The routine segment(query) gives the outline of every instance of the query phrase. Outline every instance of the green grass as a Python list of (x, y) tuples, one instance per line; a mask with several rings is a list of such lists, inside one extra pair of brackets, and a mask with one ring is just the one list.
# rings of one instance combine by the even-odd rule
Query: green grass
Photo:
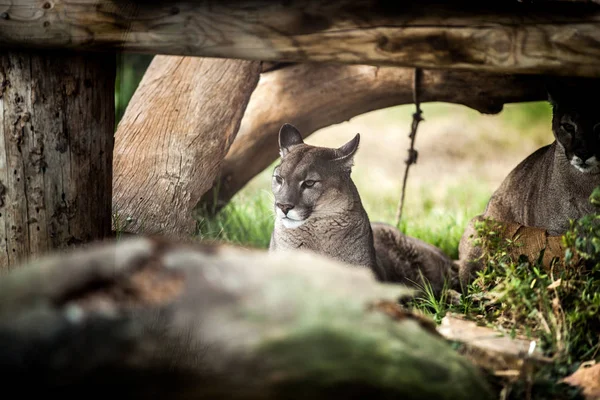
[[(494, 188), (488, 182), (469, 177), (460, 178), (453, 184), (441, 186), (430, 179), (424, 183), (415, 176), (409, 178), (402, 221), (399, 227), (402, 232), (436, 246), (455, 260), (458, 256), (458, 243), (469, 220), (483, 211)], [(240, 192), (234, 197), (231, 203), (214, 218), (200, 220), (199, 236), (206, 240), (218, 240), (251, 247), (266, 248), (269, 242), (273, 222), (272, 199), (269, 188), (272, 170), (278, 161), (274, 162), (257, 176)], [(499, 126), (504, 126), (508, 129), (523, 131), (523, 135), (502, 135), (481, 130), (482, 140), (492, 140), (499, 151), (508, 153), (510, 148), (518, 148), (524, 138), (543, 145), (548, 139), (548, 128), (551, 110), (546, 101), (506, 105), (502, 113), (492, 116), (483, 116), (478, 112), (465, 107), (452, 106), (442, 103), (424, 103), (423, 108), (426, 118), (432, 121), (454, 115), (459, 112), (465, 115), (476, 125), (480, 118), (494, 118)], [(367, 165), (359, 164), (353, 170), (353, 178), (358, 187), (365, 208), (371, 220), (395, 224), (395, 216), (401, 190), (379, 192)], [(400, 106), (388, 108), (366, 117), (376, 132), (377, 124), (399, 123), (410, 120), (413, 106)], [(403, 171), (397, 171), (399, 185)], [(404, 149), (399, 149), (402, 158)]]
[(117, 57), (117, 70), (115, 84), (115, 119), (117, 124), (121, 119), (128, 104), (153, 57), (152, 55), (140, 54), (127, 54), (119, 53)]
[[(497, 228), (490, 224), (481, 224), (478, 228), (480, 235), (486, 239), (481, 244), (486, 250), (486, 268), (461, 296), (458, 303), (450, 301), (449, 291), (443, 291), (439, 298), (426, 285), (424, 292), (407, 304), (439, 322), (449, 311), (462, 314), (514, 335), (526, 336), (538, 339), (546, 355), (553, 358), (554, 362), (534, 371), (531, 394), (523, 381), (512, 382), (510, 399), (522, 398), (530, 393), (533, 399), (555, 398), (559, 399), (578, 399), (580, 394), (574, 388), (556, 384), (558, 380), (573, 372), (582, 361), (597, 358), (600, 353), (598, 334), (600, 325), (600, 216), (593, 215), (573, 223), (573, 228), (564, 236), (568, 257), (562, 267), (551, 273), (542, 266), (540, 260), (513, 259), (508, 256), (507, 249), (515, 244), (500, 238)], [(433, 190), (427, 187), (413, 188), (407, 197), (401, 229), (404, 233), (436, 245), (456, 260), (458, 243), (469, 219), (483, 210), (490, 194), (477, 183), (468, 181), (449, 188), (443, 196), (435, 195)], [(240, 193), (216, 217), (199, 219), (199, 236), (205, 240), (218, 240), (250, 247), (267, 248), (273, 226), (272, 195), (268, 190), (245, 190)], [(362, 199), (372, 219), (393, 223), (398, 200), (391, 195), (378, 197), (367, 193)], [(573, 255), (583, 258), (588, 264), (575, 263)]]
[(241, 193), (213, 218), (198, 218), (198, 237), (206, 241), (219, 241), (252, 248), (267, 248), (269, 243), (274, 221), (274, 215), (272, 207), (272, 196), (270, 192), (262, 191), (253, 193), (249, 196)]
[[(540, 338), (547, 353), (557, 356), (557, 361), (550, 369), (537, 374), (534, 384), (541, 388), (541, 398), (556, 391), (556, 381), (573, 371), (579, 361), (599, 357), (598, 341), (600, 302), (600, 242), (599, 219), (591, 221), (575, 227), (566, 240), (572, 253), (589, 256), (595, 266), (584, 270), (580, 266), (553, 276), (544, 271), (536, 260), (507, 259), (503, 248), (511, 243), (492, 241), (488, 253), (489, 268), (481, 273), (478, 280), (466, 290), (458, 304), (450, 302), (447, 290), (437, 298), (429, 288), (411, 303), (413, 307), (430, 316), (439, 323), (448, 310), (484, 319), (487, 323), (515, 333), (524, 333)], [(401, 231), (438, 247), (455, 260), (458, 256), (458, 243), (469, 220), (483, 211), (493, 189), (487, 182), (464, 176), (456, 184), (439, 188), (436, 181), (419, 182), (409, 179)], [(442, 103), (426, 103), (422, 105), (426, 124), (440, 117), (452, 124), (454, 115), (459, 112), (477, 130), (478, 122), (490, 117), (499, 129), (490, 129), (484, 125), (477, 132), (477, 140), (464, 143), (461, 151), (470, 157), (484, 157), (482, 164), (488, 166), (488, 151), (497, 151), (500, 156), (523, 147), (524, 142), (538, 146), (548, 143), (551, 111), (547, 101), (506, 105), (499, 115), (485, 116), (466, 107), (452, 106)], [(246, 247), (267, 248), (273, 227), (274, 216), (269, 185), (272, 166), (258, 176), (215, 217), (198, 219), (198, 237), (207, 241), (222, 241)], [(379, 193), (366, 166), (358, 165), (353, 173), (370, 220), (393, 224), (400, 192)], [(152, 57), (129, 55), (121, 58), (116, 84), (115, 103), (118, 122)], [(401, 106), (379, 111), (370, 117), (368, 125), (375, 132), (380, 125), (393, 124), (402, 132), (406, 132), (414, 107)], [(559, 278), (563, 283), (552, 292), (547, 288)], [(513, 390), (512, 398), (524, 398), (523, 391)], [(370, 183), (372, 187), (361, 187), (361, 183)], [(116, 226), (128, 223), (116, 220)], [(403, 171), (397, 171), (399, 182)], [(555, 305), (558, 300), (560, 307), (558, 313)], [(485, 233), (487, 228), (483, 226), (480, 233)], [(460, 130), (460, 124), (455, 124), (455, 129)], [(417, 139), (417, 148), (423, 142)], [(496, 300), (490, 301), (490, 292)], [(555, 396), (551, 398), (572, 398)]]
[[(472, 181), (467, 181), (449, 187), (445, 193), (441, 196), (435, 194), (433, 189), (426, 186), (409, 187), (406, 195), (402, 218), (399, 228), (403, 233), (419, 239), (438, 247), (453, 259), (458, 258), (458, 244), (465, 228), (472, 217), (483, 211), (490, 195), (489, 191)], [(390, 195), (379, 197), (366, 195), (362, 197), (366, 209), (372, 221), (381, 221), (395, 225), (395, 216), (400, 196), (395, 197)]]
[[(432, 190), (425, 187), (415, 188), (407, 194), (400, 229), (404, 233), (437, 246), (455, 260), (458, 256), (458, 243), (468, 222), (473, 215), (483, 210), (489, 196), (488, 190), (480, 189), (476, 182), (468, 182), (450, 188), (441, 200), (435, 196)], [(201, 239), (220, 241), (257, 248), (267, 248), (273, 227), (274, 218), (272, 193), (265, 190), (241, 191), (224, 209), (213, 218), (200, 218), (198, 235)], [(371, 220), (394, 224), (398, 199), (391, 196), (366, 195), (361, 198)]]
[[(475, 244), (483, 249), (482, 259), (485, 267), (465, 291), (458, 306), (448, 302), (448, 293), (444, 293), (437, 299), (426, 286), (424, 293), (414, 300), (412, 305), (439, 322), (449, 310), (481, 319), (512, 333), (539, 339), (546, 354), (558, 361), (570, 364), (600, 357), (600, 265), (600, 208), (599, 211), (571, 222), (571, 227), (562, 238), (565, 251), (564, 260), (555, 260), (550, 268), (542, 264), (542, 252), (537, 259), (528, 259), (523, 256), (515, 258), (510, 250), (518, 246), (517, 242), (503, 238), (501, 225), (492, 220), (476, 223), (477, 237)], [(600, 186), (591, 196), (600, 204)]]
[[(566, 250), (564, 259), (555, 261), (550, 269), (541, 264), (542, 254), (536, 259), (527, 259), (524, 255), (514, 259), (509, 251), (516, 243), (502, 237), (500, 225), (490, 220), (475, 225), (479, 238), (477, 243), (484, 251), (482, 258), (486, 267), (463, 293), (458, 304), (449, 301), (449, 292), (445, 291), (437, 298), (427, 286), (424, 292), (409, 303), (409, 307), (419, 310), (439, 323), (448, 312), (460, 313), (501, 331), (538, 340), (544, 353), (553, 361), (531, 370), (532, 386), (521, 380), (499, 385), (511, 387), (509, 399), (529, 398), (534, 399), (582, 399), (580, 389), (557, 383), (561, 379), (574, 372), (583, 362), (600, 358), (600, 209), (596, 212), (572, 222), (571, 227), (563, 237), (563, 244)], [(600, 207), (600, 186), (590, 197), (590, 201)]]

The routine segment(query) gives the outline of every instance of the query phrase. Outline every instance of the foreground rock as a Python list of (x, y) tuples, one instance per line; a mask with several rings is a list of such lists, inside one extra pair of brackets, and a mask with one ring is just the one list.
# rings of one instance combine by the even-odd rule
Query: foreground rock
[(319, 257), (300, 253), (271, 254), (228, 247), (212, 247), (141, 238), (135, 238), (37, 261), (0, 278), (0, 369), (4, 390), (18, 389), (20, 394), (60, 393), (63, 397), (124, 394), (133, 398), (217, 398), (250, 399), (333, 398), (486, 399), (490, 396), (485, 382), (471, 364), (417, 318), (393, 318), (374, 303), (394, 300), (408, 293), (408, 288), (377, 283), (366, 270), (352, 269)]

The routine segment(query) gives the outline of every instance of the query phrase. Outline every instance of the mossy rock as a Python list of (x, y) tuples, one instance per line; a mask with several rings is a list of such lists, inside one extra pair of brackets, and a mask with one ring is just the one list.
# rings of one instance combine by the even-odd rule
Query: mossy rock
[[(395, 318), (369, 305), (382, 300), (394, 304), (399, 297), (411, 292), (407, 287), (378, 283), (368, 270), (354, 268), (305, 252), (271, 254), (223, 246), (211, 247), (137, 238), (45, 259), (11, 273), (0, 280), (0, 368), (5, 386), (19, 388), (20, 393), (58, 393), (73, 397), (86, 393), (102, 394), (117, 393), (136, 398), (168, 398), (293, 399), (367, 398), (372, 399), (488, 399), (492, 396), (484, 378), (468, 360), (456, 352), (440, 335), (413, 317)], [(23, 386), (24, 378), (34, 384)]]

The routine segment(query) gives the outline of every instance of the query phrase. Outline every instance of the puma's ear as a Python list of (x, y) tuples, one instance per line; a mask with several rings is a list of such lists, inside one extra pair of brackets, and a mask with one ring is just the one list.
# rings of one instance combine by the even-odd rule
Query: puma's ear
[(279, 140), (280, 154), (282, 158), (290, 151), (291, 147), (302, 144), (304, 143), (301, 135), (297, 128), (292, 125), (286, 122), (280, 129), (279, 134)]
[(547, 82), (545, 86), (547, 94), (548, 102), (554, 107), (556, 107), (561, 97), (561, 92), (560, 87), (556, 83), (548, 82)]
[(561, 105), (572, 103), (582, 96), (578, 95), (583, 91), (588, 91), (592, 92), (593, 83), (595, 79), (592, 80), (588, 78), (556, 78), (548, 79), (545, 83), (545, 88), (548, 96), (548, 100), (553, 107), (555, 108)]
[(336, 157), (333, 161), (337, 162), (342, 164), (345, 169), (351, 170), (353, 163), (353, 159), (355, 154), (358, 149), (360, 140), (360, 134), (356, 134), (354, 138), (339, 148), (335, 150)]

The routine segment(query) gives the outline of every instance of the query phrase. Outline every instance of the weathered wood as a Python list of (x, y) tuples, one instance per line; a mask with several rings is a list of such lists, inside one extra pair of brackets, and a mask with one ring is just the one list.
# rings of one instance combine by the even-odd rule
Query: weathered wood
[(115, 226), (116, 231), (122, 229), (134, 233), (188, 235), (194, 232), (196, 224), (192, 214), (193, 208), (215, 179), (223, 159), (236, 135), (246, 106), (259, 78), (261, 63), (253, 61), (210, 59), (186, 57), (157, 56), (152, 61), (129, 104), (115, 134), (113, 211), (120, 221), (130, 220), (127, 226)]
[(461, 345), (460, 353), (466, 356), (476, 365), (496, 375), (511, 378), (518, 378), (525, 364), (529, 363), (544, 364), (553, 361), (544, 355), (540, 346), (539, 338), (512, 337), (510, 332), (502, 332), (491, 327), (479, 325), (476, 321), (467, 320), (462, 315), (447, 313), (442, 320), (440, 325), (437, 329), (442, 336), (450, 341), (457, 342)]
[[(563, 245), (562, 235), (551, 236), (545, 229), (525, 226), (514, 222), (494, 221), (493, 230), (498, 233), (500, 238), (512, 242), (506, 250), (512, 259), (516, 260), (522, 255), (532, 262), (538, 259), (543, 250), (542, 264), (550, 270), (553, 260), (563, 260), (565, 255), (565, 249)], [(476, 223), (486, 221), (482, 216), (475, 216), (468, 224), (460, 240), (459, 247), (460, 281), (465, 286), (475, 278), (475, 273), (485, 267), (485, 259), (482, 259), (482, 248), (476, 245), (475, 240), (479, 238), (476, 227)]]
[[(278, 156), (277, 134), (283, 123), (291, 122), (306, 136), (321, 128), (345, 121), (362, 113), (395, 105), (413, 103), (412, 87), (414, 70), (406, 68), (317, 64), (297, 64), (263, 74), (251, 98), (237, 136), (223, 163), (219, 179), (202, 200), (201, 206), (212, 212), (219, 210), (251, 179), (271, 164)], [(418, 95), (422, 102), (439, 101), (462, 104), (485, 113), (497, 113), (501, 111), (504, 103), (547, 99), (542, 77), (525, 75), (515, 76), (485, 74), (459, 71), (424, 70)], [(377, 132), (360, 132), (364, 134), (377, 134)]]
[(36, 257), (48, 251), (102, 238), (110, 234), (111, 222), (112, 157), (114, 122), (114, 105), (115, 57), (111, 54), (90, 54), (80, 55), (53, 53), (4, 52), (0, 58), (0, 270), (9, 268), (31, 257)]
[(597, 363), (593, 360), (582, 363), (577, 370), (559, 382), (580, 387), (584, 396), (585, 400), (600, 400), (600, 363)]
[(413, 4), (372, 0), (340, 0), (325, 2), (298, 0), (275, 2), (264, 0), (177, 1), (57, 0), (44, 2), (36, 0), (22, 0), (0, 6), (0, 46), (132, 51), (156, 54), (187, 55), (273, 61), (324, 61), (363, 64), (463, 69), (493, 72), (599, 76), (600, 6), (587, 2), (539, 2), (497, 1), (493, 2), (437, 1), (420, 1)]
[(367, 269), (355, 269), (310, 253), (270, 253), (222, 246), (210, 247), (139, 238), (44, 260), (0, 279), (0, 369), (4, 390), (18, 389), (20, 396), (61, 393), (61, 398), (80, 398), (84, 392), (99, 398), (116, 394), (129, 398), (196, 399), (200, 398), (261, 399), (406, 398), (415, 399), (492, 399), (483, 376), (428, 325), (408, 315), (392, 318), (377, 305), (383, 300), (392, 303), (410, 290), (404, 287), (380, 284)]

